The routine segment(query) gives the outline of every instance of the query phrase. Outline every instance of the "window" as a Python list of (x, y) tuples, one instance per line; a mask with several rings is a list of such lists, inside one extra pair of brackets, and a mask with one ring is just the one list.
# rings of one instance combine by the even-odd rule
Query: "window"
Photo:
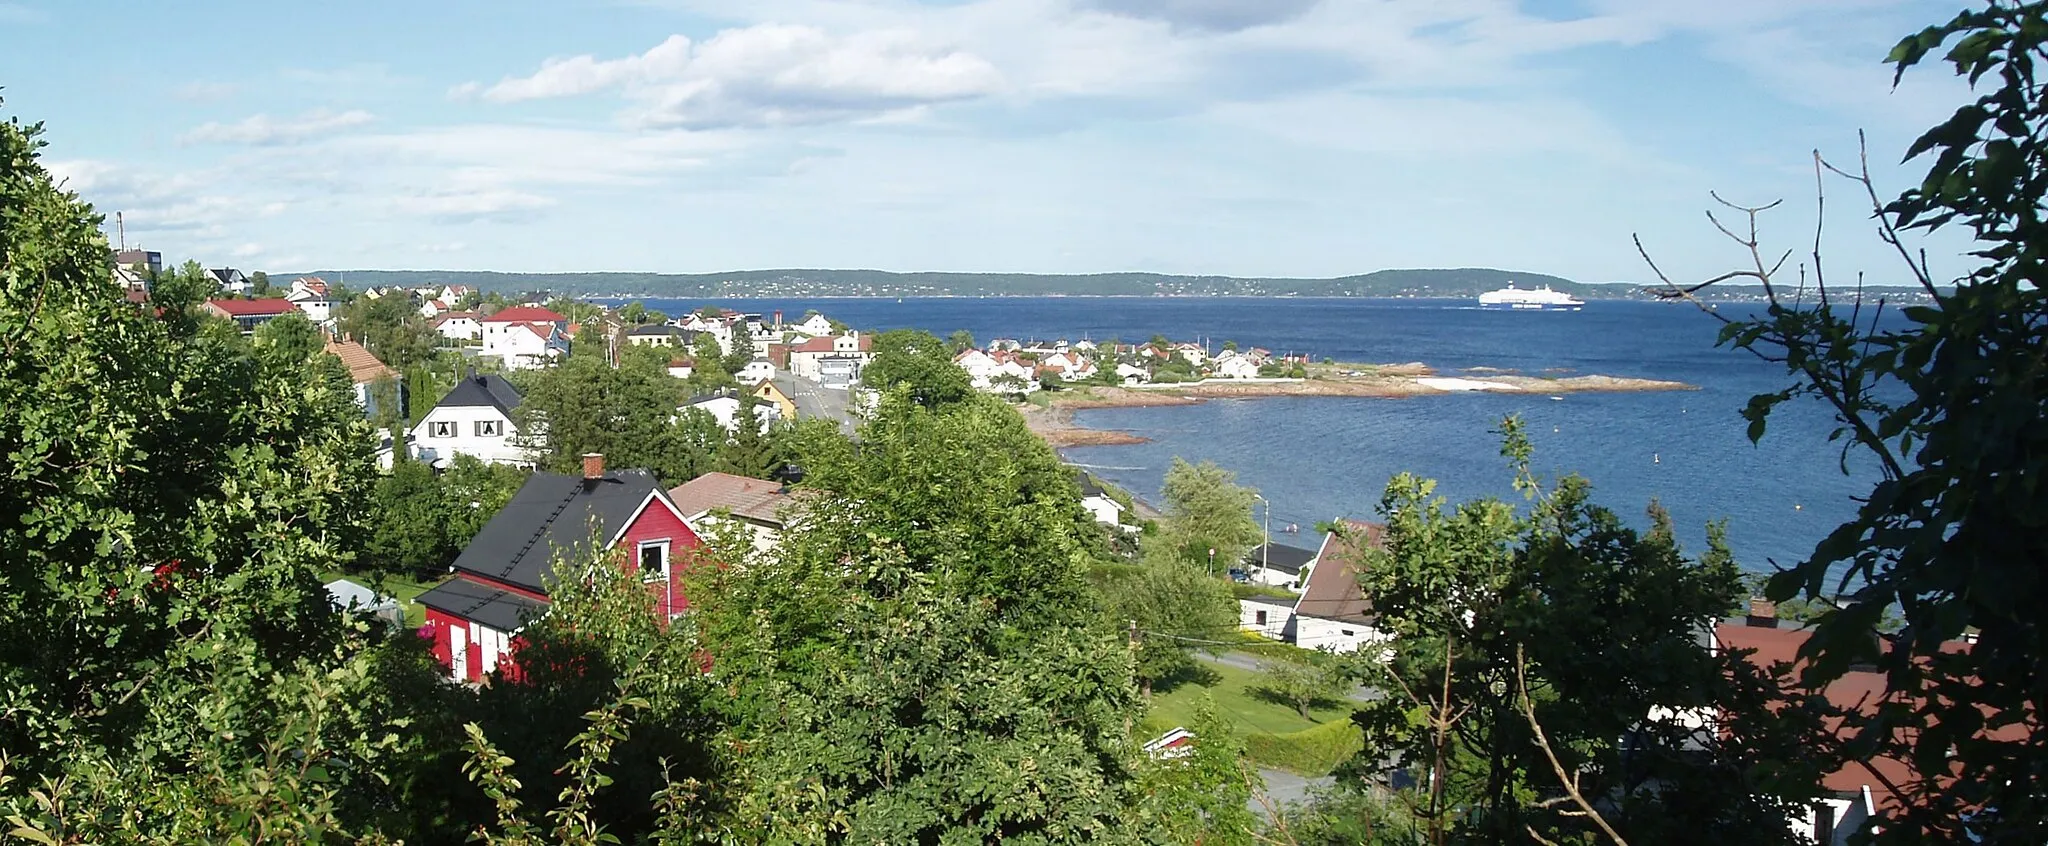
[(502, 420), (478, 420), (475, 424), (475, 434), (479, 437), (498, 437), (502, 435)]
[(666, 538), (662, 540), (641, 542), (638, 549), (640, 572), (643, 579), (650, 581), (668, 579), (668, 555), (670, 543)]
[(429, 437), (438, 438), (451, 438), (456, 437), (457, 426), (453, 421), (434, 421), (429, 423)]
[(1347, 629), (1339, 630), (1343, 636), (1349, 637), (1354, 636), (1354, 631)]
[(1266, 626), (1268, 619), (1268, 612), (1263, 610), (1259, 610), (1255, 612), (1255, 625), (1260, 626)]

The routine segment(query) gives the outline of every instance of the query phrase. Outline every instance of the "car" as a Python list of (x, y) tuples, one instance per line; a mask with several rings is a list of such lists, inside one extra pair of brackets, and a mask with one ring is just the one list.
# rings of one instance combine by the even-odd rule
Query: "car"
[(1252, 579), (1247, 571), (1241, 568), (1229, 568), (1228, 575), (1233, 582), (1242, 583), (1249, 583)]

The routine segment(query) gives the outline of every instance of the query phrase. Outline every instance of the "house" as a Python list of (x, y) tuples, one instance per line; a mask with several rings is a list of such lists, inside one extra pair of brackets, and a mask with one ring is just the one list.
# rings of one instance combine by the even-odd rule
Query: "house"
[(426, 607), (426, 631), (433, 639), (433, 653), (456, 681), (480, 681), (507, 667), (515, 656), (518, 634), (525, 624), (546, 613), (557, 561), (576, 561), (599, 550), (622, 550), (624, 567), (652, 584), (655, 607), (666, 618), (684, 612), (688, 606), (675, 575), (700, 541), (655, 478), (644, 470), (605, 471), (602, 455), (586, 455), (582, 475), (533, 473), (515, 496), (473, 538), (452, 565), (454, 577), (420, 596), (417, 601)]
[(286, 298), (295, 304), (316, 323), (326, 323), (333, 317), (332, 312), (334, 303), (328, 283), (318, 277), (301, 277), (294, 280), (288, 291)]
[(711, 533), (715, 526), (728, 523), (742, 526), (749, 532), (757, 550), (765, 551), (772, 548), (792, 522), (798, 517), (796, 494), (782, 482), (750, 478), (726, 473), (714, 472), (705, 474), (668, 491), (669, 498), (684, 516), (684, 521), (701, 536)]
[(1185, 758), (1193, 754), (1195, 735), (1185, 727), (1177, 726), (1161, 736), (1143, 744), (1142, 748), (1152, 760), (1172, 760)]
[(396, 599), (387, 595), (383, 595), (364, 585), (347, 579), (337, 579), (324, 585), (332, 605), (338, 610), (376, 618), (395, 628), (404, 624), (404, 613)]
[(513, 414), (522, 402), (521, 394), (501, 376), (494, 374), (477, 374), (472, 371), (441, 399), (409, 432), (416, 458), (437, 468), (448, 468), (456, 455), (470, 455), (484, 462), (528, 466), (534, 462), (530, 451), (517, 443), (518, 431)]
[(1094, 362), (1086, 357), (1070, 350), (1062, 349), (1040, 359), (1038, 369), (1041, 374), (1050, 371), (1064, 381), (1080, 381), (1094, 377), (1099, 370)]
[(431, 320), (442, 314), (452, 311), (452, 305), (440, 299), (423, 298), (419, 311), (423, 317)]
[(377, 417), (381, 410), (373, 385), (381, 380), (391, 380), (394, 396), (389, 398), (398, 406), (389, 411), (402, 416), (404, 412), (404, 385), (398, 374), (378, 359), (359, 342), (328, 339), (324, 351), (337, 357), (348, 370), (353, 384), (356, 401), (368, 417)]
[(649, 324), (634, 327), (625, 333), (626, 342), (631, 345), (640, 346), (650, 345), (689, 348), (701, 333), (694, 330), (689, 330), (670, 324)]
[(1021, 359), (1017, 354), (1006, 350), (985, 353), (979, 350), (965, 350), (955, 356), (954, 363), (968, 373), (972, 386), (978, 390), (1028, 392), (1039, 389), (1037, 368)]
[[(736, 432), (737, 420), (743, 398), (731, 394), (721, 393), (695, 396), (687, 400), (678, 410), (697, 409), (707, 412), (728, 432)], [(779, 417), (781, 409), (774, 404), (755, 404), (754, 413), (762, 431), (766, 432)]]
[(849, 389), (858, 379), (867, 359), (856, 355), (830, 355), (816, 359), (816, 380), (825, 388)]
[(1317, 551), (1268, 542), (1251, 550), (1244, 559), (1243, 568), (1253, 582), (1299, 590), (1303, 572), (1312, 566), (1318, 555)]
[(501, 358), (506, 369), (527, 369), (545, 366), (557, 358), (567, 355), (570, 335), (565, 317), (545, 308), (530, 306), (512, 306), (495, 312), (479, 321), (481, 327), (482, 355)]
[(1212, 372), (1215, 377), (1234, 379), (1252, 379), (1259, 377), (1259, 366), (1247, 356), (1237, 354), (1233, 351), (1226, 351), (1215, 358)]
[(206, 274), (216, 285), (221, 292), (244, 296), (250, 295), (254, 288), (254, 284), (242, 271), (233, 268), (206, 269)]
[(1089, 512), (1098, 523), (1110, 526), (1119, 526), (1124, 507), (1114, 499), (1110, 498), (1101, 486), (1091, 477), (1085, 473), (1076, 473), (1075, 477), (1083, 508)]
[(1290, 641), (1295, 625), (1294, 615), (1297, 599), (1266, 596), (1250, 596), (1239, 599), (1240, 613), (1239, 628), (1276, 641)]
[(1119, 381), (1126, 385), (1133, 385), (1142, 384), (1149, 381), (1150, 373), (1146, 368), (1137, 365), (1126, 363), (1119, 363), (1116, 367), (1115, 372)]
[(1359, 572), (1364, 564), (1364, 549), (1384, 546), (1384, 525), (1346, 520), (1343, 532), (1328, 532), (1309, 570), (1302, 594), (1295, 604), (1289, 641), (1300, 647), (1344, 653), (1356, 651), (1362, 647), (1387, 641), (1391, 637), (1376, 628), (1377, 619), (1359, 587)]
[(755, 357), (735, 375), (735, 380), (742, 385), (760, 383), (772, 379), (776, 371), (774, 366), (765, 355)]
[(785, 329), (803, 334), (810, 337), (819, 337), (831, 335), (833, 331), (831, 322), (821, 313), (813, 311), (806, 313), (804, 321), (788, 325)]
[(208, 313), (234, 321), (243, 335), (252, 334), (257, 326), (288, 313), (299, 310), (297, 306), (288, 300), (280, 298), (245, 300), (211, 299), (206, 301), (203, 307)]
[(695, 367), (695, 360), (688, 358), (678, 358), (670, 360), (666, 370), (672, 377), (680, 379), (688, 379), (693, 375)]
[(794, 399), (773, 381), (772, 375), (763, 379), (749, 392), (764, 405), (772, 405), (777, 409), (780, 419), (795, 420), (798, 416), (798, 410)]
[(858, 377), (858, 370), (873, 358), (871, 337), (855, 332), (848, 335), (816, 337), (788, 346), (786, 368), (799, 377), (815, 380), (822, 380), (822, 361), (827, 358), (837, 359), (836, 368), (842, 371), (851, 363), (854, 379)]
[(479, 341), (482, 335), (482, 326), (477, 315), (471, 312), (446, 312), (434, 318), (430, 324), (443, 338), (458, 341)]
[(143, 269), (145, 275), (159, 274), (164, 270), (161, 251), (134, 249), (116, 251), (113, 262), (120, 267)]
[[(128, 294), (141, 293), (146, 294), (149, 288), (149, 279), (144, 273), (123, 265), (116, 265), (113, 269), (115, 281)], [(130, 297), (130, 301), (134, 301), (134, 297)]]
[(1188, 342), (1173, 344), (1170, 353), (1180, 355), (1191, 364), (1197, 367), (1202, 367), (1208, 358), (1207, 352), (1202, 345)]

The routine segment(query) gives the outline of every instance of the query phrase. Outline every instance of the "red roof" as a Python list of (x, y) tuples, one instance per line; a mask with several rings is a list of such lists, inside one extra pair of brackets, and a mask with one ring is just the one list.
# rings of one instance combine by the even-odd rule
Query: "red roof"
[(482, 319), (482, 322), (560, 323), (566, 320), (563, 316), (545, 308), (532, 306), (515, 306), (502, 309)]
[(478, 318), (476, 314), (469, 312), (447, 312), (435, 317), (432, 321), (430, 325), (437, 328), (447, 322), (458, 319), (467, 319), (474, 320)]
[(324, 295), (328, 293), (328, 284), (320, 277), (307, 276), (295, 280), (294, 285), (301, 285), (316, 294)]
[(271, 298), (267, 299), (239, 300), (211, 299), (207, 301), (206, 306), (233, 317), (275, 316), (298, 310), (295, 304), (284, 298)]
[[(791, 352), (817, 353), (830, 353), (835, 351), (835, 341), (838, 339), (833, 336), (820, 336), (805, 340), (801, 343), (789, 347)], [(856, 349), (864, 352), (871, 350), (871, 336), (863, 335), (856, 339)]]

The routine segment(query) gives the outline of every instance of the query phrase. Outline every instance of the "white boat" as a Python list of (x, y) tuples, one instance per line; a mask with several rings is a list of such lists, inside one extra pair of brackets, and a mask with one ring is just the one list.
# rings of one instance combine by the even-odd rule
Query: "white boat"
[(1556, 291), (1545, 285), (1532, 289), (1517, 288), (1511, 281), (1506, 288), (1483, 293), (1478, 297), (1482, 308), (1499, 309), (1577, 311), (1583, 309), (1584, 301), (1565, 293)]

